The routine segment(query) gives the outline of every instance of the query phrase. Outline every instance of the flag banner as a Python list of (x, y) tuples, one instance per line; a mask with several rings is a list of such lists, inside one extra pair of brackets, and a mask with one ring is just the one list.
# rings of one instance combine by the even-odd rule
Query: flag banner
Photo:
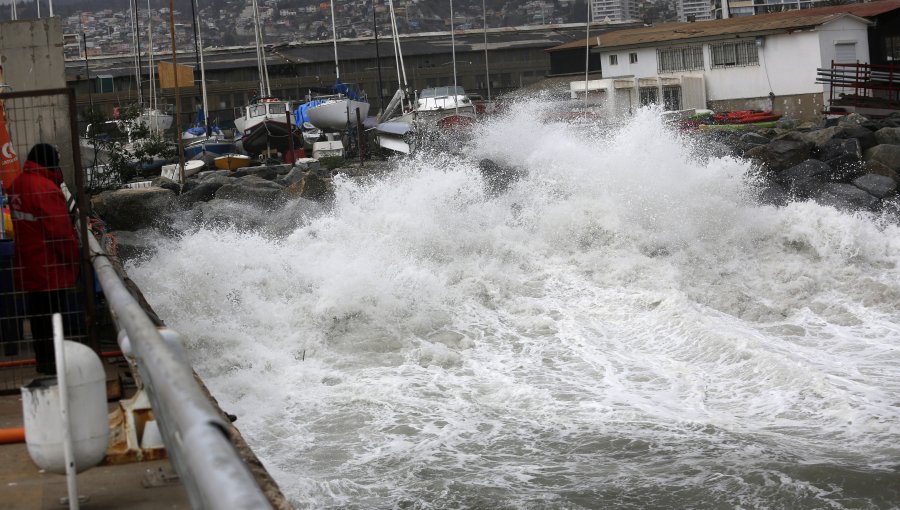
[[(5, 107), (4, 102), (0, 99), (0, 182), (2, 182), (4, 188), (8, 189), (12, 182), (21, 172), (19, 159), (15, 151), (10, 138), (6, 123)], [(0, 66), (0, 85), (5, 83), (3, 75), (2, 66)], [(0, 87), (0, 91), (5, 90), (5, 88)]]

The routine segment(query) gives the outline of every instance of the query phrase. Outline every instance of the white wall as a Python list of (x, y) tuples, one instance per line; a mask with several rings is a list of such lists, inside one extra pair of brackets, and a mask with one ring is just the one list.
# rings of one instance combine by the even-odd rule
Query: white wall
[[(645, 77), (656, 76), (657, 71), (656, 48), (641, 48), (637, 49), (621, 50), (610, 52), (601, 52), (603, 78), (631, 77), (632, 76), (640, 78)], [(614, 66), (609, 65), (609, 54), (614, 54), (618, 55), (618, 65)], [(638, 53), (638, 62), (634, 64), (630, 63), (630, 53)]]
[(708, 99), (712, 101), (745, 98), (766, 97), (771, 92), (778, 96), (822, 92), (822, 86), (815, 84), (816, 70), (821, 60), (818, 36), (813, 31), (765, 36), (763, 46), (759, 51), (759, 65), (740, 67), (710, 69), (708, 45), (704, 48)]
[(860, 63), (870, 63), (867, 33), (867, 26), (858, 20), (851, 18), (843, 18), (820, 27), (819, 34), (821, 60), (820, 67), (830, 67), (832, 61), (835, 57), (835, 44), (839, 42), (855, 42), (856, 58)]

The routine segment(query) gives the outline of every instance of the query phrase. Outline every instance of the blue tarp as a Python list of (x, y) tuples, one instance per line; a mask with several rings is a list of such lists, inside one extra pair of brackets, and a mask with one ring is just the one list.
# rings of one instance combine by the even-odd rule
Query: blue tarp
[(304, 122), (309, 122), (309, 118), (306, 114), (306, 110), (310, 108), (326, 102), (326, 100), (312, 100), (297, 107), (297, 108), (294, 112), (295, 124), (300, 128)]
[(334, 87), (334, 92), (342, 94), (353, 100), (360, 101), (362, 100), (358, 94), (348, 85), (339, 80), (338, 80)]
[[(202, 106), (198, 106), (195, 124), (185, 131), (195, 136), (201, 136), (206, 134), (205, 120), (205, 115)], [(213, 125), (210, 129), (211, 133), (219, 134), (222, 132), (217, 125)]]

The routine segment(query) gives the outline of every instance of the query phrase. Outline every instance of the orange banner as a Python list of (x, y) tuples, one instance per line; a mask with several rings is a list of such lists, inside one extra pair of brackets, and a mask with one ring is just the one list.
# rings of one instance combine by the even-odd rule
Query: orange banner
[(0, 103), (0, 182), (2, 182), (4, 190), (8, 188), (21, 172), (19, 159), (13, 148), (6, 125), (4, 106)]
[[(19, 159), (12, 145), (6, 123), (5, 114), (4, 102), (0, 99), (0, 181), (5, 189), (9, 189), (9, 187), (15, 179), (21, 172)], [(2, 66), (0, 66), (0, 84), (4, 84)], [(5, 90), (0, 87), (0, 91)]]

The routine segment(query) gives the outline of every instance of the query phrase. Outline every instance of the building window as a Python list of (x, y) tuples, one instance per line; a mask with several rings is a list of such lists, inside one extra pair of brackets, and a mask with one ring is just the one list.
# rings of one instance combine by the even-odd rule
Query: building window
[(612, 65), (617, 65), (618, 63), (617, 54), (612, 54), (610, 55), (609, 56), (609, 64)]
[(856, 47), (855, 42), (843, 42), (839, 43), (835, 43), (835, 54), (834, 61), (838, 63), (857, 63), (858, 59), (856, 55)]
[(681, 87), (677, 85), (671, 86), (664, 86), (662, 91), (663, 93), (663, 107), (667, 110), (681, 110)]
[(657, 49), (658, 72), (670, 72), (696, 70), (704, 70), (704, 62), (702, 46), (688, 46), (686, 47), (680, 47), (661, 49)]
[(633, 64), (637, 63), (638, 61), (638, 54), (633, 52), (629, 54), (630, 63)]
[(641, 106), (647, 106), (659, 103), (658, 88), (654, 86), (655, 87), (639, 87), (639, 100)]
[(759, 65), (758, 48), (754, 40), (746, 40), (742, 41), (715, 43), (710, 43), (710, 54), (711, 68), (719, 68), (743, 66)]
[(886, 36), (884, 39), (884, 43), (885, 59), (889, 62), (900, 61), (900, 35), (896, 36)]

